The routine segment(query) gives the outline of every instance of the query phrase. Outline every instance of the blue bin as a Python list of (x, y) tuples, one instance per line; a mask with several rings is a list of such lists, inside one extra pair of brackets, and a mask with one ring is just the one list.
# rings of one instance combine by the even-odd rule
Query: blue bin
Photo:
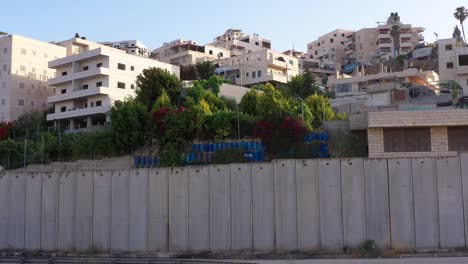
[(134, 167), (137, 168), (140, 166), (140, 157), (138, 156), (134, 156)]
[(157, 157), (152, 157), (151, 160), (151, 167), (157, 167)]
[(146, 166), (147, 157), (146, 156), (142, 156), (141, 158), (140, 156), (140, 167), (145, 168), (143, 167), (147, 167)]
[(326, 132), (324, 132), (323, 135), (323, 141), (328, 141), (329, 139), (329, 134)]
[(214, 150), (214, 144), (213, 143), (209, 143), (208, 146), (208, 150), (209, 152), (213, 152)]

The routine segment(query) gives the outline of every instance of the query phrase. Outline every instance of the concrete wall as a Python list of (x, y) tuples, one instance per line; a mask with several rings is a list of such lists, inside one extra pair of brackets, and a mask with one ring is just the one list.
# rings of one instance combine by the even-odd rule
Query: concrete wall
[(0, 249), (62, 251), (78, 251), (85, 252), (91, 250), (145, 252), (200, 252), (245, 251), (249, 252), (340, 251), (345, 247), (355, 248), (366, 239), (372, 239), (383, 249), (430, 249), (465, 248), (468, 229), (468, 155), (463, 155), (447, 158), (393, 159), (369, 159), (277, 160), (271, 163), (217, 165), (201, 167), (140, 169), (61, 170), (36, 172), (19, 170), (0, 172)]

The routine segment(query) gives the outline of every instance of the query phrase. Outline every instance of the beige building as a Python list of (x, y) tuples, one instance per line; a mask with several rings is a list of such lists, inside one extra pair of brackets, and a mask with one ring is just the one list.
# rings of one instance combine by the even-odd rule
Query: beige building
[(55, 78), (49, 79), (48, 84), (56, 88), (56, 94), (47, 98), (48, 102), (54, 105), (54, 112), (47, 115), (47, 120), (70, 130), (82, 129), (105, 125), (108, 121), (107, 115), (115, 101), (122, 100), (135, 94), (135, 87), (136, 78), (145, 68), (155, 67), (165, 69), (179, 77), (179, 67), (165, 63), (156, 60), (128, 54), (124, 51), (108, 47), (104, 45), (85, 40), (74, 38), (57, 44), (66, 47), (67, 57), (50, 61), (48, 66), (57, 72)]
[(137, 40), (123, 40), (125, 41), (109, 42), (100, 42), (100, 44), (111, 47), (126, 51), (126, 53), (145, 57), (149, 57), (150, 53), (149, 49), (143, 44), (139, 41)]
[(244, 33), (239, 29), (228, 29), (223, 35), (217, 36), (214, 40), (210, 45), (226, 49), (231, 51), (231, 55), (235, 56), (258, 51), (265, 49), (271, 49), (271, 41), (267, 39), (261, 37), (257, 34), (249, 35)]
[(47, 97), (54, 93), (54, 87), (47, 85), (47, 81), (55, 76), (55, 70), (48, 67), (48, 61), (64, 57), (66, 56), (66, 49), (57, 45), (52, 44), (16, 35), (7, 35), (0, 38), (0, 121), (14, 121), (22, 114), (31, 110), (40, 111), (48, 110)]
[(151, 57), (160, 61), (176, 65), (185, 65), (194, 64), (200, 62), (208, 61), (212, 61), (223, 58), (230, 57), (230, 52), (229, 50), (211, 45), (198, 45), (195, 41), (189, 40), (179, 39), (171, 42), (165, 43), (160, 48), (153, 50)]
[(349, 35), (347, 40), (345, 43), (345, 54), (347, 58), (348, 63), (357, 62), (363, 64), (371, 63), (375, 62), (375, 58), (378, 57), (377, 45), (378, 31), (376, 28), (364, 28), (354, 32), (354, 34)]
[(468, 47), (459, 42), (455, 39), (442, 39), (437, 41), (438, 51), (438, 57), (440, 80), (443, 81), (456, 81), (463, 89), (463, 95), (468, 95)]
[(250, 86), (263, 83), (272, 82), (286, 83), (294, 76), (299, 75), (299, 61), (297, 58), (280, 53), (267, 49), (258, 51), (223, 59), (219, 59), (216, 63), (220, 66), (216, 70), (216, 74), (224, 77), (229, 80), (234, 84), (242, 86)]
[(375, 158), (410, 157), (453, 156), (462, 151), (468, 151), (468, 110), (458, 109), (448, 109), (446, 110), (412, 111), (380, 111), (368, 113), (368, 138), (369, 158)]
[(337, 64), (343, 64), (346, 59), (345, 50), (346, 46), (345, 43), (353, 33), (351, 30), (337, 29), (333, 31), (321, 36), (316, 40), (308, 44), (307, 45), (307, 57), (317, 62), (323, 63), (327, 63), (332, 65)]

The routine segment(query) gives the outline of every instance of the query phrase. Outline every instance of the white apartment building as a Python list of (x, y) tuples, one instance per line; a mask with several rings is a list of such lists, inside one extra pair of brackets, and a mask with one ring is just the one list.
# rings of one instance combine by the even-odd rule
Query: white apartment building
[(48, 97), (48, 102), (54, 105), (54, 112), (47, 115), (47, 120), (66, 129), (73, 130), (101, 126), (108, 122), (108, 113), (115, 101), (123, 100), (127, 97), (135, 95), (135, 87), (136, 78), (143, 70), (152, 67), (165, 69), (179, 77), (179, 67), (148, 58), (128, 54), (124, 51), (112, 48), (97, 43), (75, 38), (70, 40), (57, 43), (67, 48), (67, 57), (50, 61), (49, 67), (56, 70), (56, 77), (48, 80), (48, 84), (56, 88), (55, 95)]
[(219, 67), (216, 71), (216, 74), (224, 77), (229, 80), (234, 84), (242, 86), (250, 86), (263, 83), (272, 82), (286, 83), (294, 76), (299, 75), (299, 61), (297, 58), (267, 49), (258, 51), (218, 60), (217, 63)]
[(213, 43), (209, 44), (210, 45), (226, 49), (231, 51), (231, 55), (235, 56), (253, 52), (259, 51), (263, 49), (271, 49), (271, 41), (267, 39), (261, 37), (257, 34), (249, 35), (244, 33), (239, 29), (227, 29), (224, 34), (219, 36), (215, 37)]
[(55, 70), (48, 67), (48, 61), (64, 57), (66, 56), (66, 49), (60, 46), (28, 38), (16, 35), (7, 35), (0, 38), (0, 121), (14, 121), (22, 114), (29, 111), (46, 111), (48, 108), (47, 97), (54, 93), (54, 88), (47, 85), (47, 81), (55, 76)]
[(343, 64), (346, 58), (345, 53), (345, 43), (353, 32), (349, 30), (337, 29), (322, 36), (321, 36), (316, 40), (308, 44), (307, 45), (307, 57), (317, 62), (333, 64)]
[(468, 95), (468, 48), (465, 44), (458, 42), (456, 39), (453, 38), (449, 39), (442, 39), (437, 41), (438, 53), (439, 73), (441, 81), (456, 81), (463, 89), (463, 95)]
[(173, 41), (163, 44), (163, 46), (157, 49), (153, 50), (151, 57), (160, 61), (176, 65), (185, 65), (194, 64), (199, 62), (210, 61), (214, 61), (223, 58), (230, 57), (230, 52), (229, 50), (211, 45), (198, 45), (195, 41), (191, 40), (178, 39)]
[(100, 42), (100, 44), (111, 47), (126, 51), (126, 53), (145, 57), (149, 57), (150, 53), (149, 49), (143, 44), (139, 41), (137, 40), (123, 40), (125, 41), (109, 42)]

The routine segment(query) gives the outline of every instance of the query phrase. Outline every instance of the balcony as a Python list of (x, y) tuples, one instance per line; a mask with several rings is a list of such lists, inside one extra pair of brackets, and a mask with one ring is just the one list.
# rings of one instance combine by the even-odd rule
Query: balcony
[(104, 49), (99, 48), (93, 50), (66, 57), (55, 60), (49, 61), (48, 65), (50, 69), (51, 68), (54, 68), (66, 66), (66, 65), (71, 64), (76, 61), (80, 61), (95, 57), (100, 55), (107, 56), (109, 55), (104, 53), (106, 53)]
[(460, 75), (467, 75), (468, 73), (468, 66), (460, 66), (456, 67), (457, 69), (457, 74)]
[(72, 110), (71, 109), (65, 112), (62, 112), (50, 114), (47, 115), (47, 121), (50, 121), (62, 119), (67, 119), (80, 117), (93, 115), (98, 114), (105, 114), (110, 111), (111, 107), (109, 104), (108, 106), (104, 106), (88, 108), (84, 108)]
[(107, 87), (93, 87), (95, 88), (91, 88), (83, 90), (79, 90), (64, 94), (61, 94), (47, 97), (47, 101), (49, 103), (55, 103), (63, 101), (81, 98), (97, 95), (111, 94), (110, 93), (110, 89)]
[(280, 69), (281, 69), (285, 70), (289, 68), (293, 68), (293, 66), (292, 65), (288, 65), (288, 62), (277, 60), (279, 59), (274, 59), (272, 58), (268, 60), (268, 65), (275, 68)]
[(412, 34), (410, 33), (401, 33), (400, 36), (401, 39), (406, 39), (404, 38), (408, 39), (411, 39), (412, 38)]
[(48, 80), (48, 85), (53, 86), (55, 85), (67, 83), (72, 81), (73, 80), (81, 80), (102, 75), (107, 75), (107, 77), (110, 73), (110, 69), (101, 67), (100, 68), (96, 68), (85, 71), (82, 71), (70, 74), (63, 76), (59, 76)]

